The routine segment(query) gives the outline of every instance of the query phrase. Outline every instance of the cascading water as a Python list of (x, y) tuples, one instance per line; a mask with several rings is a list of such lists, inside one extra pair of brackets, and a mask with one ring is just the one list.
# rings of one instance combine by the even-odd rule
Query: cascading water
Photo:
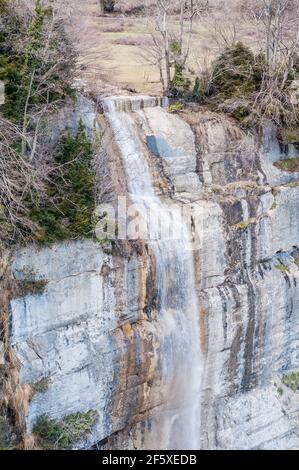
[[(145, 107), (164, 105), (162, 100), (146, 97), (111, 97), (104, 100), (106, 116), (111, 126), (124, 161), (130, 198), (145, 221), (150, 219), (150, 239), (146, 241), (151, 246), (156, 262), (157, 285), (156, 289), (158, 294), (156, 327), (162, 340), (159, 352), (160, 381), (158, 385), (161, 389), (163, 405), (151, 419), (150, 437), (145, 438), (145, 448), (164, 449), (200, 449), (200, 401), (202, 366), (199, 335), (199, 325), (198, 303), (196, 296), (192, 250), (190, 248), (190, 233), (178, 212), (169, 210), (169, 206), (155, 194), (147, 161), (136, 130), (133, 113)], [(161, 227), (171, 227), (176, 237), (171, 239), (161, 233)]]

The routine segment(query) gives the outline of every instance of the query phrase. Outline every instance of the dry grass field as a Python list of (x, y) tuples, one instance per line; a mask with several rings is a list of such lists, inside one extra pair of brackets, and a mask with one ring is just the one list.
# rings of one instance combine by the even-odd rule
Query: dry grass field
[[(138, 93), (161, 94), (161, 86), (157, 69), (148, 63), (146, 59), (148, 49), (152, 41), (151, 34), (151, 18), (146, 12), (139, 10), (141, 2), (129, 0), (120, 2), (120, 10), (113, 14), (107, 15), (101, 15), (98, 0), (87, 0), (83, 1), (73, 0), (76, 6), (72, 21), (76, 42), (79, 46), (80, 54), (80, 76), (90, 87), (97, 90), (107, 88), (107, 92), (114, 89), (124, 91), (133, 91)], [(219, 52), (219, 46), (215, 40), (215, 23), (228, 30), (236, 26), (238, 38), (251, 45), (257, 42), (258, 38), (253, 26), (245, 22), (240, 12), (239, 6), (240, 0), (223, 1), (215, 0), (213, 12), (195, 21), (194, 33), (187, 71), (190, 76), (196, 76), (203, 64), (210, 62)], [(174, 15), (171, 20), (174, 26), (178, 22), (178, 18)]]

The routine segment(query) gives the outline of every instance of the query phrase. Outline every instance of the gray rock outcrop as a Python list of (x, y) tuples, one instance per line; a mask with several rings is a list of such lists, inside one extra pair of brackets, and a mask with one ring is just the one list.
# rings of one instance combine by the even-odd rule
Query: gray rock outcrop
[[(193, 254), (199, 307), (200, 343), (204, 359), (204, 374), (201, 397), (201, 448), (206, 449), (293, 449), (299, 447), (299, 394), (286, 386), (283, 380), (284, 375), (299, 370), (299, 270), (297, 253), (299, 245), (299, 175), (286, 173), (274, 167), (273, 163), (282, 157), (275, 136), (266, 129), (264, 139), (244, 133), (231, 119), (206, 112), (188, 111), (173, 115), (157, 105), (161, 101), (142, 99), (117, 98), (119, 109), (130, 114), (146, 156), (157, 191), (167, 204), (174, 202), (191, 208), (191, 218), (185, 220), (199, 239)], [(31, 432), (38, 417), (45, 414), (59, 420), (70, 413), (96, 410), (99, 417), (90, 434), (75, 446), (87, 448), (96, 445), (105, 449), (148, 448), (152, 446), (149, 430), (158, 412), (162, 411), (165, 398), (157, 383), (163, 331), (157, 331), (155, 296), (156, 276), (152, 258), (144, 242), (139, 250), (134, 246), (125, 256), (118, 250), (110, 250), (93, 241), (74, 241), (39, 250), (29, 247), (18, 252), (12, 267), (14, 279), (23, 279), (27, 271), (48, 282), (43, 293), (11, 300), (11, 344), (20, 362), (20, 382), (33, 385), (44, 379), (48, 382), (45, 390), (35, 393), (29, 405), (26, 421), (27, 431)], [(111, 143), (105, 148), (113, 165), (118, 158), (121, 172), (121, 157)], [(111, 173), (116, 194), (122, 193), (112, 168)]]

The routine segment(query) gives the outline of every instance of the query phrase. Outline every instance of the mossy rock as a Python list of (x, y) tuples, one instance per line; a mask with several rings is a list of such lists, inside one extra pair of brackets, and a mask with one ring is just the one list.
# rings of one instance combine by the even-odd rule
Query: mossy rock
[(295, 172), (299, 172), (299, 158), (297, 157), (293, 157), (295, 158), (291, 158), (283, 160), (278, 161), (274, 163), (274, 166), (279, 169), (283, 171), (289, 172), (291, 173)]
[(248, 229), (248, 228), (256, 223), (256, 219), (254, 218), (250, 218), (250, 219), (243, 221), (242, 221), (237, 224), (233, 226), (234, 230), (239, 231), (244, 231)]
[(53, 448), (64, 449), (68, 448), (73, 444), (84, 438), (89, 433), (96, 422), (99, 414), (94, 410), (89, 410), (91, 411), (74, 413), (66, 416), (61, 420), (50, 419), (47, 415), (40, 416), (33, 427), (33, 433), (38, 437), (41, 444), (44, 448), (53, 449)]
[(294, 250), (294, 253), (293, 251), (292, 256), (294, 260), (294, 262), (299, 269), (299, 250)]

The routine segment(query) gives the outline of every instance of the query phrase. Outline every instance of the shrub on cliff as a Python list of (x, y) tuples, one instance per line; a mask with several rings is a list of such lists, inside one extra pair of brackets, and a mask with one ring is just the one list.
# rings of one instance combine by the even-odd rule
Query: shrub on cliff
[(284, 374), (282, 377), (282, 381), (284, 384), (295, 392), (299, 390), (299, 372), (290, 372), (292, 373)]
[(104, 12), (111, 13), (114, 11), (115, 6), (117, 2), (116, 0), (102, 0), (102, 7)]

